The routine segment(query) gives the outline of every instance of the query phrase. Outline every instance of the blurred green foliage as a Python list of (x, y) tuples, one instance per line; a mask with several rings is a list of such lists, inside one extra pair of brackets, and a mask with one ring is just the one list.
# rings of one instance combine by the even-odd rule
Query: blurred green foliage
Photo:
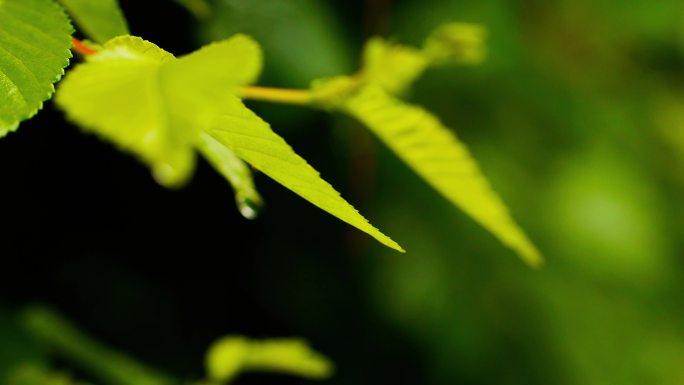
[[(357, 282), (347, 282), (333, 272), (344, 262), (336, 262), (319, 247), (290, 246), (279, 233), (265, 238), (260, 250), (274, 257), (260, 260), (262, 297), (278, 318), (334, 347), (338, 373), (330, 384), (379, 384), (409, 372), (419, 371), (422, 384), (466, 383), (471, 384), (647, 385), (684, 383), (684, 328), (683, 283), (684, 215), (682, 166), (684, 151), (684, 5), (681, 1), (557, 0), (442, 0), (370, 2), (385, 12), (363, 16), (354, 12), (361, 4), (344, 2), (215, 0), (213, 15), (197, 24), (198, 44), (239, 32), (253, 33), (265, 47), (267, 68), (265, 84), (305, 87), (312, 78), (353, 71), (365, 32), (390, 19), (389, 37), (418, 44), (435, 25), (454, 20), (484, 24), (488, 31), (488, 59), (477, 67), (431, 71), (416, 86), (410, 99), (433, 110), (468, 143), (490, 179), (548, 259), (541, 271), (531, 271), (509, 255), (482, 229), (441, 200), (386, 149), (365, 137), (357, 123), (341, 118), (323, 123), (315, 113), (299, 111), (282, 120), (283, 110), (259, 104), (255, 106), (286, 137), (301, 141), (302, 131), (326, 130), (319, 162), (328, 164), (328, 153), (347, 154), (349, 163), (329, 170), (350, 170), (349, 190), (362, 200), (380, 226), (398, 238), (412, 254), (399, 256), (356, 240), (344, 252), (364, 254), (352, 263)], [(42, 363), (46, 357), (18, 339), (14, 323), (0, 319), (0, 372), (18, 355)], [(386, 336), (362, 335), (368, 346), (350, 346), (349, 335), (341, 332), (392, 330)], [(371, 359), (386, 356), (394, 360), (392, 370)], [(265, 228), (285, 232), (286, 223), (273, 220)]]

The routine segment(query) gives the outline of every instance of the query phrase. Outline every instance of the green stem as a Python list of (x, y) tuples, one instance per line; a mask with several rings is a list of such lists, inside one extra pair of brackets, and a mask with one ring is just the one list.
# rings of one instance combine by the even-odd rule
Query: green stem
[(23, 321), (29, 332), (59, 354), (73, 362), (102, 382), (113, 385), (169, 385), (177, 383), (170, 378), (131, 359), (126, 356), (103, 345), (78, 330), (59, 314), (46, 308), (38, 307), (26, 310), (23, 315)]
[(275, 103), (301, 105), (311, 105), (314, 100), (313, 94), (310, 90), (302, 89), (284, 89), (253, 86), (241, 87), (239, 95), (241, 98)]

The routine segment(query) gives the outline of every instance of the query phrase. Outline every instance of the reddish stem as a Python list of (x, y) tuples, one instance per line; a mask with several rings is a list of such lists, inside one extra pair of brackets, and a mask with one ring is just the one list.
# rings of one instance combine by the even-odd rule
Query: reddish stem
[(87, 46), (82, 42), (79, 39), (73, 38), (72, 41), (74, 51), (78, 52), (80, 54), (85, 56), (90, 55), (97, 53), (98, 52), (92, 49)]

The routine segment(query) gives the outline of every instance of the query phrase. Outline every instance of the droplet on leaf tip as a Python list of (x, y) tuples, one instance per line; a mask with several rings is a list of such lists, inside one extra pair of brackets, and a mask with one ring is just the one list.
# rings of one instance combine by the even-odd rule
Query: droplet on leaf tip
[(242, 216), (248, 219), (252, 220), (257, 218), (261, 210), (262, 206), (261, 202), (256, 202), (251, 199), (245, 197), (241, 194), (236, 194), (236, 201), (238, 209)]

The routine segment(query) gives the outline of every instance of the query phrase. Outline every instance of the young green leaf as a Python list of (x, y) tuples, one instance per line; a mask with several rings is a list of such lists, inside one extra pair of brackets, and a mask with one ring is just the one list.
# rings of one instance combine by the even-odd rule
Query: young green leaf
[(314, 379), (325, 379), (331, 376), (333, 369), (332, 362), (324, 356), (310, 348), (306, 342), (300, 339), (289, 338), (262, 340), (252, 340), (239, 336), (227, 336), (216, 341), (210, 348), (206, 356), (206, 369), (210, 380), (225, 383), (229, 382), (241, 372), (250, 371), (257, 371), (289, 374)]
[(378, 37), (371, 38), (364, 47), (363, 61), (359, 79), (364, 82), (379, 84), (386, 90), (393, 94), (401, 94), (415, 82), (424, 72), (428, 67), (450, 63), (471, 64), (476, 64), (482, 61), (485, 55), (484, 45), (485, 31), (483, 27), (477, 24), (459, 23), (451, 23), (442, 25), (435, 29), (425, 41), (422, 50), (412, 47), (388, 41)]
[(424, 42), (422, 52), (431, 62), (434, 65), (442, 64), (451, 62), (465, 64), (479, 64), (485, 57), (485, 47), (484, 43), (486, 35), (486, 31), (480, 24), (462, 23), (449, 23), (440, 26), (434, 30)]
[(372, 38), (365, 44), (363, 59), (363, 64), (361, 73), (364, 80), (379, 84), (388, 91), (394, 94), (398, 94), (404, 92), (415, 80), (421, 76), (430, 63), (427, 57), (419, 50), (412, 47), (391, 43), (381, 38)]
[(68, 19), (61, 8), (51, 0), (0, 0), (0, 137), (17, 128), (20, 122), (35, 115), (42, 106), (43, 102), (49, 99), (54, 91), (53, 84), (59, 80), (69, 62), (72, 28)]
[(530, 265), (537, 266), (542, 262), (542, 257), (535, 247), (511, 217), (505, 205), (493, 190), (469, 152), (462, 142), (435, 117), (423, 109), (403, 102), (393, 97), (379, 85), (368, 85), (346, 101), (342, 108), (365, 124), (406, 163), (428, 183), (451, 202), (459, 207), (490, 231), (504, 243), (513, 249)]
[(26, 330), (42, 345), (59, 354), (66, 359), (80, 366), (80, 368), (103, 383), (114, 385), (171, 385), (176, 383), (172, 378), (161, 372), (132, 359), (120, 352), (107, 347), (100, 342), (85, 334), (60, 314), (48, 308), (42, 307), (31, 307), (24, 310), (21, 315), (21, 322)]
[(295, 153), (293, 149), (262, 120), (242, 103), (236, 95), (239, 86), (255, 82), (261, 67), (261, 52), (256, 42), (242, 35), (237, 35), (229, 40), (207, 46), (164, 67), (163, 76), (171, 95), (169, 105), (172, 110), (192, 118), (195, 123), (214, 139), (246, 162), (316, 206), (367, 233), (388, 247), (403, 251), (400, 246), (373, 226), (329, 184), (322, 179), (317, 171)]
[(48, 369), (42, 365), (34, 365), (23, 363), (23, 364), (13, 369), (8, 377), (7, 384), (18, 385), (87, 385), (80, 382), (76, 382), (68, 373), (53, 371)]
[(542, 263), (542, 256), (511, 217), (504, 203), (493, 190), (463, 143), (436, 118), (423, 109), (403, 102), (393, 96), (406, 90), (430, 66), (452, 62), (461, 63), (474, 63), (483, 58), (484, 30), (475, 24), (451, 23), (439, 27), (427, 38), (422, 50), (374, 38), (366, 44), (361, 71), (356, 76), (341, 76), (315, 81), (309, 95), (311, 102), (327, 108), (341, 110), (359, 119), (429, 184), (454, 204), (462, 209), (520, 255), (530, 265), (536, 266)]
[(89, 37), (98, 43), (103, 43), (115, 37), (129, 34), (128, 26), (117, 0), (59, 0), (69, 13), (79, 28)]
[(158, 180), (165, 185), (175, 185), (187, 180), (194, 166), (194, 151), (198, 147), (229, 181), (240, 184), (243, 192), (254, 199), (253, 186), (245, 183), (245, 173), (230, 169), (225, 163), (232, 153), (320, 208), (371, 235), (387, 246), (400, 250), (400, 246), (376, 229), (348, 203), (304, 160), (264, 122), (242, 104), (237, 95), (238, 87), (255, 81), (261, 69), (261, 52), (257, 43), (242, 34), (211, 45), (178, 59), (149, 42), (129, 36), (116, 38), (106, 44), (98, 54), (88, 56), (87, 63), (79, 66), (67, 76), (60, 88), (57, 101), (72, 120), (138, 156), (150, 166)]
[(160, 84), (159, 71), (164, 63), (176, 60), (173, 56), (155, 45), (139, 38), (127, 36), (113, 39), (104, 45), (103, 50), (94, 55), (88, 55), (86, 63), (78, 66), (68, 74), (60, 86), (56, 99), (57, 104), (66, 110), (68, 118), (78, 123), (86, 130), (94, 133), (136, 155), (150, 166), (156, 179), (160, 184), (171, 187), (179, 185), (186, 181), (192, 173), (195, 163), (194, 145), (198, 128), (177, 121), (168, 107), (167, 96)]
[(279, 136), (271, 130), (270, 126), (242, 104), (239, 98), (233, 97), (229, 100), (224, 100), (224, 112), (213, 116), (204, 122), (206, 132), (254, 167), (316, 206), (367, 233), (385, 245), (400, 251), (404, 251), (400, 246), (373, 226), (329, 184), (322, 179), (316, 170), (294, 152), (292, 148)]

